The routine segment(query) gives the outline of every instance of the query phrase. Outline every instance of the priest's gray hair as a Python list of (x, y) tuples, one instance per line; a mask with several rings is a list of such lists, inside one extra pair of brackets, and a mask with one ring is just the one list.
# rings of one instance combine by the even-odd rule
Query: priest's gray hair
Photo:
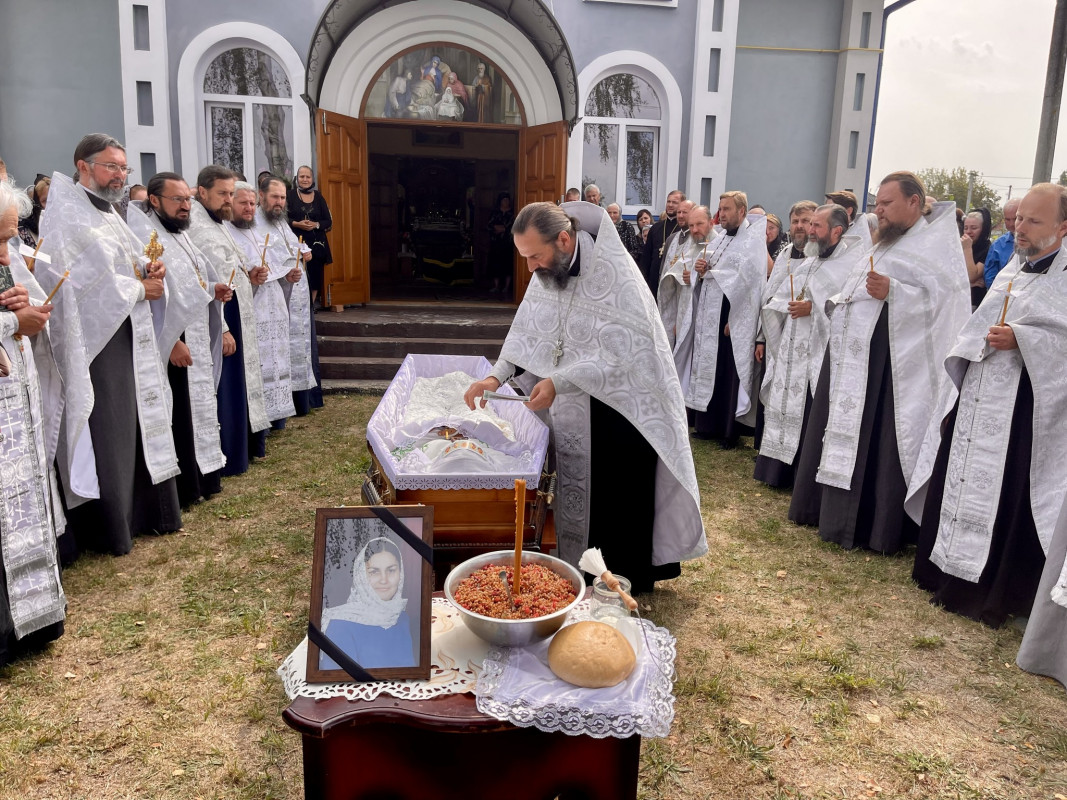
[(249, 191), (255, 193), (256, 191), (255, 187), (246, 181), (236, 181), (234, 185), (234, 192), (235, 194), (240, 191)]
[(821, 206), (816, 209), (817, 213), (826, 211), (828, 214), (828, 225), (831, 230), (836, 227), (842, 227), (842, 234), (848, 230), (850, 224), (847, 210), (841, 205), (834, 203), (829, 203)]
[(8, 209), (15, 207), (17, 218), (22, 219), (27, 217), (32, 213), (33, 205), (27, 193), (15, 186), (13, 179), (9, 178), (0, 181), (0, 214), (6, 213)]
[(92, 133), (83, 137), (74, 150), (73, 159), (76, 166), (79, 161), (89, 161), (94, 156), (109, 148), (115, 148), (125, 152), (125, 146), (109, 134), (99, 133)]
[(577, 219), (568, 216), (563, 209), (551, 202), (538, 202), (529, 204), (522, 208), (515, 219), (512, 228), (512, 234), (524, 234), (531, 228), (537, 232), (545, 242), (554, 242), (561, 232), (567, 232), (571, 237), (575, 236), (580, 227)]

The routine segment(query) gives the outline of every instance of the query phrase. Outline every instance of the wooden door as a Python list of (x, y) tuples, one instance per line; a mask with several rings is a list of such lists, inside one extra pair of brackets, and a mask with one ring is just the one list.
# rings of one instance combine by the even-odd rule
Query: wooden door
[(366, 122), (320, 109), (318, 122), (320, 127), (318, 139), (318, 184), (331, 212), (333, 224), (330, 240), (333, 263), (325, 267), (324, 283), (325, 303), (339, 310), (345, 305), (366, 303), (370, 297), (370, 279), (366, 134)]
[[(565, 121), (560, 121), (523, 129), (520, 138), (517, 210), (531, 202), (559, 202), (565, 194), (565, 182), (566, 156), (568, 136)], [(520, 302), (529, 282), (530, 275), (524, 260), (516, 254), (515, 279), (515, 302)]]

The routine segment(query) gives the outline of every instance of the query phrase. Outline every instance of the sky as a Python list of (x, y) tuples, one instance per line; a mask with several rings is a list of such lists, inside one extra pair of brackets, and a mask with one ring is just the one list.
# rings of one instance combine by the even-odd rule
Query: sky
[[(883, 175), (898, 169), (953, 168), (960, 166), (977, 172), (1005, 198), (1010, 184), (1014, 195), (1031, 185), (1055, 4), (1053, 0), (917, 0), (890, 15), (887, 27), (882, 82), (872, 160), (872, 186)], [(1067, 168), (1067, 101), (1060, 111), (1057, 151), (1053, 163), (1053, 181)]]

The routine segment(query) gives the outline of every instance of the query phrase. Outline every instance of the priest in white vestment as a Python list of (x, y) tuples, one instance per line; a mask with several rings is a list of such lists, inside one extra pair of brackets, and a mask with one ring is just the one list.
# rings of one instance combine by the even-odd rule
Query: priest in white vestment
[(312, 408), (311, 392), (319, 386), (313, 363), (313, 346), (314, 328), (309, 283), (304, 264), (311, 259), (311, 249), (299, 240), (288, 223), (286, 186), (280, 179), (271, 179), (264, 190), (260, 192), (260, 206), (257, 216), (257, 229), (261, 234), (270, 233), (267, 261), (287, 266), (286, 280), (280, 284), (285, 295), (289, 316), (290, 368), (293, 399), (296, 415), (305, 416)]
[(287, 281), (293, 267), (277, 256), (269, 247), (270, 229), (258, 219), (255, 190), (247, 184), (240, 184), (235, 191), (234, 219), (225, 225), (243, 252), (246, 263), (267, 268), (267, 277), (264, 283), (253, 287), (256, 322), (256, 340), (258, 344), (264, 399), (267, 416), (275, 427), (283, 427), (285, 419), (295, 414), (292, 390), (290, 329), (289, 314), (282, 283)]
[(878, 243), (855, 264), (832, 299), (829, 340), (800, 453), (790, 514), (795, 521), (819, 525), (820, 537), (849, 549), (857, 546), (891, 554), (917, 539), (918, 529), (904, 511), (904, 498), (934, 406), (939, 379), (939, 367), (970, 312), (970, 296), (953, 203), (936, 204), (928, 218), (923, 216), (925, 189), (913, 173), (896, 172), (883, 179), (878, 190), (876, 210), (880, 221)]
[(79, 308), (80, 332), (73, 316), (55, 315), (52, 328), (52, 343), (75, 348), (81, 340), (88, 356), (95, 400), (89, 420), (91, 439), (80, 437), (69, 475), (63, 475), (68, 524), (81, 547), (122, 555), (130, 551), (135, 533), (176, 531), (182, 524), (174, 478), (179, 471), (171, 433), (165, 375), (158, 357), (155, 317), (165, 310), (164, 293), (165, 266), (144, 257), (144, 247), (111, 205), (121, 197), (127, 174), (126, 154), (120, 143), (105, 134), (90, 134), (80, 141), (73, 156), (80, 183), (59, 172), (54, 174), (40, 230), (52, 253), (52, 264), (35, 272), (43, 289), (50, 291), (69, 268), (70, 275), (56, 299), (57, 310), (72, 302)]
[(681, 227), (668, 238), (659, 281), (659, 288), (655, 295), (661, 319), (668, 337), (669, 345), (674, 348), (680, 330), (688, 327), (691, 315), (694, 258), (691, 253), (693, 238), (689, 226), (689, 216), (695, 207), (691, 201), (685, 200), (679, 206), (677, 221)]
[(682, 396), (667, 340), (652, 296), (605, 211), (589, 203), (577, 202), (562, 204), (533, 203), (520, 210), (513, 225), (515, 243), (533, 275), (490, 377), (472, 384), (465, 396), (468, 407), (516, 373), (534, 411), (546, 411), (552, 427), (559, 487), (554, 506), (560, 557), (575, 565), (586, 547), (601, 547), (609, 569), (632, 580), (634, 591), (650, 591), (655, 581), (678, 576), (681, 560), (699, 557), (707, 551)]
[[(197, 199), (190, 214), (189, 236), (211, 265), (215, 272), (232, 290), (232, 297), (223, 307), (222, 359), (218, 378), (217, 403), (221, 446), (226, 462), (221, 471), (223, 477), (247, 472), (251, 458), (265, 456), (265, 440), (270, 424), (264, 403), (262, 377), (256, 333), (257, 326), (252, 289), (266, 280), (269, 269), (259, 266), (259, 260), (249, 263), (226, 221), (233, 219), (235, 202), (235, 176), (229, 169), (211, 164), (199, 172), (196, 189)], [(246, 183), (247, 191), (243, 193), (250, 217), (255, 215), (255, 192)]]
[(704, 439), (717, 439), (724, 448), (735, 448), (742, 433), (751, 433), (757, 414), (758, 371), (755, 353), (763, 288), (767, 279), (769, 257), (766, 246), (766, 216), (747, 214), (748, 201), (744, 192), (730, 191), (720, 196), (719, 217), (725, 233), (715, 239), (695, 265), (698, 281), (694, 291), (696, 304), (690, 342), (680, 339), (676, 345), (676, 359), (683, 365), (679, 373), (687, 407), (694, 410), (695, 436)]
[(158, 333), (161, 362), (167, 371), (172, 407), (172, 430), (181, 473), (176, 479), (180, 504), (185, 507), (221, 491), (221, 470), (225, 463), (220, 440), (216, 392), (222, 364), (222, 303), (232, 297), (232, 290), (219, 277), (204, 255), (196, 248), (188, 234), (193, 197), (189, 187), (180, 175), (164, 172), (153, 176), (147, 183), (149, 211), (147, 215), (132, 205), (127, 211), (127, 223), (141, 239), (149, 238), (154, 231), (164, 251), (162, 259), (167, 265), (167, 309)]
[(30, 298), (27, 288), (22, 284), (13, 285), (11, 239), (17, 240), (19, 210), (29, 214), (29, 199), (6, 181), (0, 181), (0, 283), (4, 287), (0, 294), (0, 432), (0, 547), (0, 666), (6, 665), (22, 654), (40, 648), (63, 634), (66, 601), (60, 578), (57, 545), (57, 524), (62, 525), (62, 510), (56, 506), (50, 486), (44, 407), (30, 339), (40, 335), (46, 326), (52, 306)]
[(808, 232), (804, 239), (806, 256), (798, 261), (788, 257), (793, 252), (786, 248), (785, 275), (763, 307), (762, 317), (766, 348), (764, 359), (765, 369), (761, 392), (764, 408), (764, 430), (754, 471), (754, 478), (777, 488), (792, 489), (796, 462), (829, 333), (829, 319), (825, 310), (826, 301), (838, 291), (853, 262), (863, 254), (854, 238), (844, 236), (849, 219), (840, 205), (826, 205), (811, 213)]
[(1067, 230), (1067, 189), (1053, 184), (1037, 184), (1024, 196), (1018, 210), (1014, 257), (997, 276), (986, 298), (961, 330), (944, 363), (947, 373), (912, 480), (908, 510), (922, 524), (914, 576), (919, 585), (934, 593), (934, 601), (953, 611), (997, 627), (1010, 616), (1028, 617), (1067, 488), (1062, 466), (1067, 447), (1067, 299), (1067, 251), (1062, 246)]

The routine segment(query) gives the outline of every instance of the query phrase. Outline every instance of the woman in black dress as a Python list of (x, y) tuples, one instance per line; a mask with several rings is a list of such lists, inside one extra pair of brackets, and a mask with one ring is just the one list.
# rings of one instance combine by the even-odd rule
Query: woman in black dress
[(303, 237), (304, 243), (311, 248), (312, 256), (306, 265), (313, 308), (323, 287), (323, 274), (325, 265), (332, 263), (332, 257), (327, 237), (332, 225), (332, 218), (325, 200), (314, 184), (314, 178), (310, 167), (302, 166), (297, 170), (296, 181), (297, 187), (289, 192), (287, 205), (290, 225), (297, 237)]
[(501, 292), (502, 296), (506, 299), (510, 292), (514, 265), (514, 249), (511, 229), (514, 219), (511, 195), (505, 191), (498, 195), (496, 208), (489, 218), (488, 227), (490, 240), (489, 257), (489, 273), (492, 279), (491, 293)]

